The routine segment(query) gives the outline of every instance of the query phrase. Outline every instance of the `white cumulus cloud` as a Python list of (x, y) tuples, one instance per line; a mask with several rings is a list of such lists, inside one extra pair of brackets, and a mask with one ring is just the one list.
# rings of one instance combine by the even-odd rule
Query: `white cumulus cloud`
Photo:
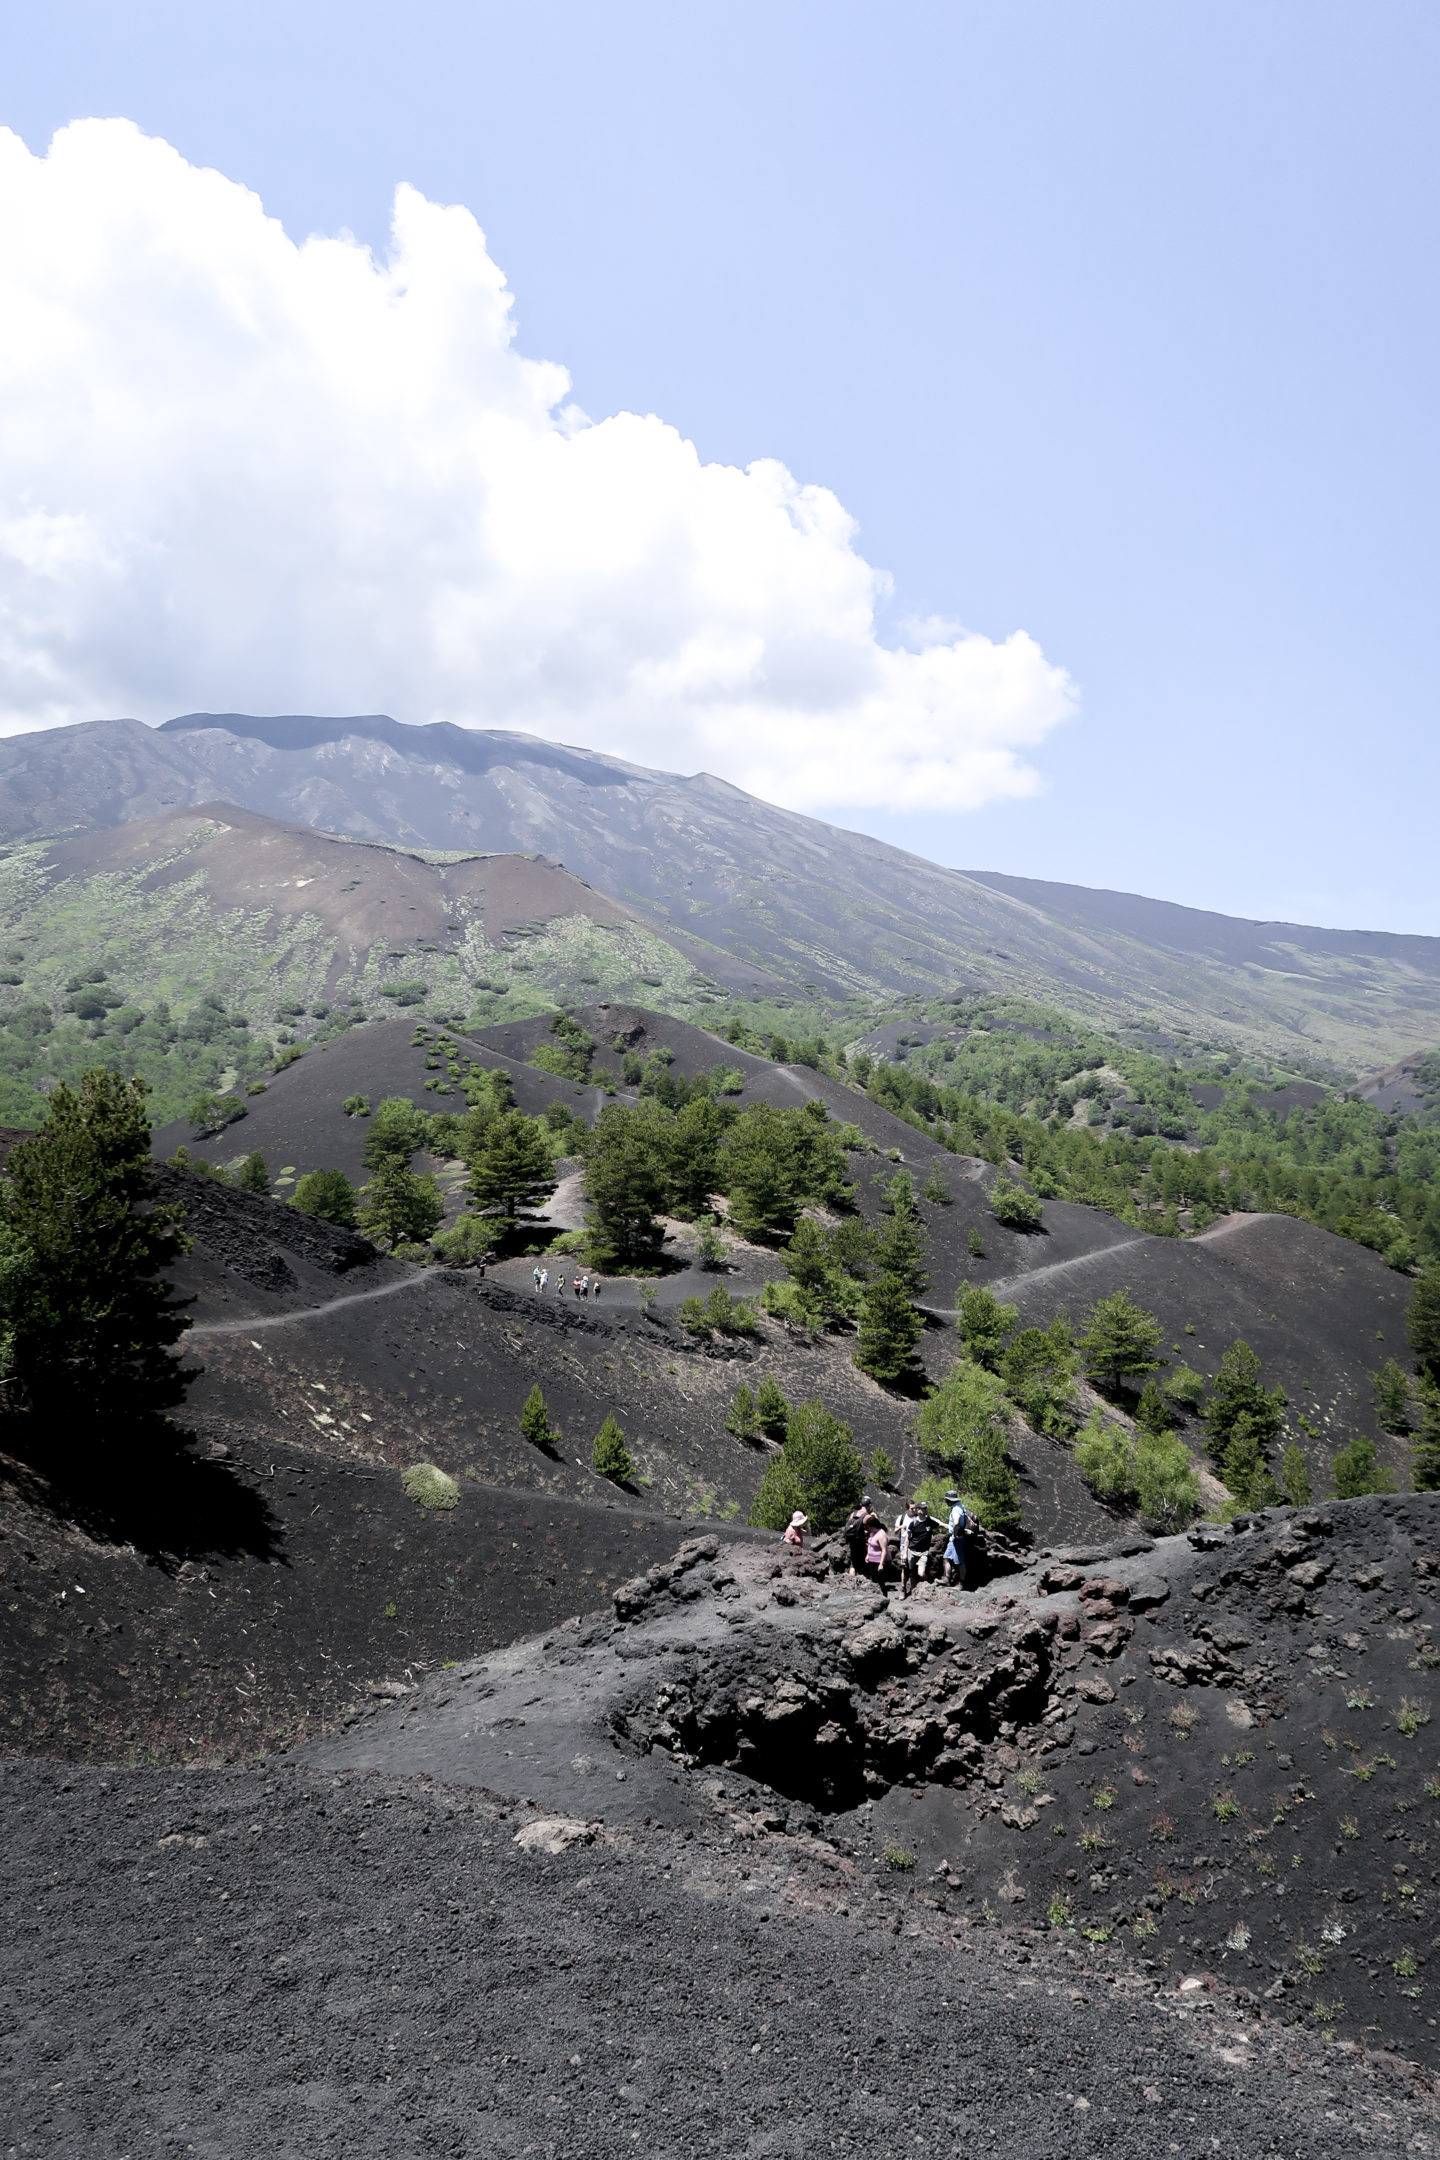
[(12, 729), (128, 714), (155, 721), (186, 709), (367, 712), (532, 731), (671, 769), (708, 769), (790, 807), (970, 808), (1038, 785), (1024, 754), (1073, 709), (1072, 685), (1023, 630), (997, 642), (944, 623), (923, 625), (903, 650), (880, 643), (875, 611), (889, 584), (855, 549), (855, 525), (833, 494), (764, 459), (744, 469), (701, 462), (693, 445), (657, 417), (622, 413), (593, 423), (570, 402), (567, 372), (517, 352), (509, 292), (472, 214), (399, 187), (387, 260), (344, 237), (292, 241), (252, 193), (120, 120), (68, 126), (42, 158), (0, 129), (0, 727)]

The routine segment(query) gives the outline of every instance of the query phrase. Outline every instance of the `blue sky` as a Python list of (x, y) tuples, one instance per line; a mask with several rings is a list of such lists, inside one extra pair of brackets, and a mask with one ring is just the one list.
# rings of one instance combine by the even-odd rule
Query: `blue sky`
[(1432, 841), (1436, 796), (1436, 127), (1440, 18), (1419, 6), (1169, 5), (578, 7), (64, 4), (7, 9), (1, 118), (37, 152), (70, 119), (119, 114), (256, 192), (293, 237), (346, 229), (383, 250), (396, 182), (473, 210), (513, 291), (522, 351), (564, 363), (587, 413), (657, 412), (714, 461), (773, 459), (834, 491), (859, 523), (859, 549), (895, 579), (882, 636), (902, 642), (912, 619), (938, 615), (998, 640), (1022, 628), (1075, 680), (1080, 708), (1033, 752), (1045, 792), (967, 812), (847, 810), (843, 818), (945, 862), (1128, 889), (1245, 914), (1440, 933)]

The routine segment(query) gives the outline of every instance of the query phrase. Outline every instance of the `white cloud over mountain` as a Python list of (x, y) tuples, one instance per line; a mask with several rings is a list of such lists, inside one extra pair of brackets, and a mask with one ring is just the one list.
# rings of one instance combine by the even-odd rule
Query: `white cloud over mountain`
[(69, 126), (41, 158), (0, 130), (0, 728), (131, 714), (153, 721), (183, 710), (366, 711), (524, 730), (679, 770), (705, 768), (792, 807), (966, 808), (1036, 787), (1024, 755), (1074, 708), (1070, 682), (1023, 631), (998, 641), (929, 623), (903, 651), (879, 643), (874, 614), (888, 582), (855, 551), (853, 523), (835, 496), (766, 459), (742, 469), (702, 464), (693, 446), (658, 418), (624, 413), (593, 423), (568, 402), (567, 372), (516, 352), (509, 294), (474, 217), (399, 188), (388, 261), (345, 238), (293, 242), (250, 192), (117, 120)]

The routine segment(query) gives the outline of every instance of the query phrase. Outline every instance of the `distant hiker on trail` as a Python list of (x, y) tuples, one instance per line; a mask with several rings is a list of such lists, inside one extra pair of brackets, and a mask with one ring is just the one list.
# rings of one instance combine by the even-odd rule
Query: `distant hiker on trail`
[(797, 1550), (803, 1549), (804, 1531), (808, 1524), (808, 1518), (802, 1510), (796, 1510), (792, 1514), (789, 1524), (783, 1534), (783, 1541), (791, 1548)]
[(580, 1293), (582, 1297), (588, 1298), (590, 1291), (590, 1279), (587, 1273), (581, 1280)]
[(888, 1555), (889, 1538), (883, 1520), (871, 1509), (863, 1520), (866, 1536), (865, 1561), (865, 1572), (876, 1582), (882, 1584)]
[(948, 1492), (945, 1496), (948, 1508), (947, 1527), (947, 1543), (944, 1551), (945, 1579), (947, 1585), (964, 1587), (966, 1580), (966, 1543), (971, 1524), (971, 1520), (957, 1492)]
[(541, 1268), (538, 1273), (537, 1288), (543, 1294), (548, 1286), (548, 1268)]
[(592, 1293), (594, 1298), (598, 1302), (601, 1292), (601, 1280), (597, 1277), (594, 1281), (592, 1287)]
[(851, 1513), (842, 1527), (841, 1537), (848, 1554), (850, 1572), (855, 1575), (862, 1573), (865, 1565), (867, 1537), (865, 1518), (870, 1508), (870, 1495), (864, 1494), (860, 1503)]
[(533, 1270), (534, 1287), (537, 1293), (541, 1291), (543, 1280), (543, 1272), (538, 1263)]
[(913, 1582), (925, 1578), (935, 1531), (939, 1527), (922, 1501), (917, 1498), (912, 1501), (902, 1521), (900, 1536), (900, 1557), (902, 1597), (908, 1596)]
[(566, 1278), (561, 1274), (557, 1279), (556, 1285), (557, 1297), (563, 1296), (566, 1288)]

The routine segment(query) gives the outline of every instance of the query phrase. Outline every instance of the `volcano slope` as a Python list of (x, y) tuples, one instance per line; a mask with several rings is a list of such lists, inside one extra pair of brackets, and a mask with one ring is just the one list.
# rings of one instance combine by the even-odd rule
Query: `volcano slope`
[[(646, 1058), (663, 1049), (681, 1078), (728, 1063), (743, 1082), (739, 1102), (767, 1101), (789, 1108), (816, 1097), (839, 1122), (858, 1125), (863, 1143), (850, 1157), (859, 1211), (873, 1223), (881, 1221), (894, 1158), (914, 1175), (927, 1247), (929, 1329), (921, 1354), (933, 1379), (954, 1354), (948, 1328), (962, 1284), (981, 1282), (1019, 1310), (1020, 1325), (1045, 1324), (1063, 1307), (1078, 1323), (1097, 1299), (1123, 1287), (1158, 1316), (1165, 1330), (1164, 1358), (1213, 1378), (1225, 1349), (1239, 1337), (1258, 1351), (1270, 1384), (1283, 1384), (1296, 1415), (1293, 1435), (1306, 1457), (1313, 1491), (1328, 1488), (1332, 1455), (1356, 1434), (1373, 1439), (1381, 1463), (1408, 1483), (1408, 1446), (1377, 1424), (1372, 1377), (1388, 1356), (1402, 1355), (1410, 1281), (1355, 1242), (1285, 1216), (1228, 1215), (1203, 1236), (1179, 1239), (1148, 1235), (1093, 1207), (1047, 1200), (1038, 1232), (1002, 1226), (991, 1213), (992, 1165), (958, 1156), (837, 1079), (749, 1055), (704, 1030), (635, 1006), (586, 1007), (578, 1016), (598, 1044), (590, 1080), (582, 1083), (535, 1070), (527, 1060), (549, 1035), (548, 1021), (517, 1023), (467, 1038), (452, 1030), (458, 1063), (506, 1070), (522, 1107), (536, 1114), (557, 1102), (588, 1120), (619, 1087), (617, 1038)], [(201, 1143), (176, 1126), (156, 1135), (156, 1153), (167, 1154), (184, 1138), (194, 1154), (223, 1163), (256, 1146), (265, 1156), (281, 1198), (306, 1168), (337, 1167), (360, 1180), (366, 1122), (342, 1110), (349, 1097), (400, 1094), (435, 1108), (457, 1107), (446, 1073), (435, 1073), (426, 1031), (397, 1022), (352, 1033), (317, 1047), (276, 1077), (244, 1123)], [(657, 1286), (661, 1307), (677, 1307), (691, 1292), (707, 1295), (713, 1281), (694, 1269), (694, 1233), (672, 1224), (670, 1275)], [(729, 1288), (748, 1296), (785, 1272), (778, 1252), (735, 1246)], [(1023, 1469), (1037, 1496), (1065, 1471), (1056, 1445), (1016, 1436)], [(463, 1173), (457, 1164), (435, 1164), (457, 1212)], [(634, 1284), (609, 1286), (615, 1303), (638, 1304)], [(529, 1263), (500, 1271), (511, 1288), (523, 1287)], [(577, 1173), (563, 1221), (581, 1206)], [(1062, 1526), (1036, 1518), (1042, 1540)], [(911, 1459), (877, 1436), (897, 1463)]]
[(703, 1538), (615, 1592), (614, 1614), (457, 1669), (396, 1708), (359, 1709), (345, 1732), (309, 1745), (304, 1759), (334, 1773), (424, 1771), (445, 1786), (475, 1786), (553, 1818), (695, 1830), (738, 1808), (776, 1829), (830, 1838), (845, 1861), (905, 1877), (893, 1909), (942, 1927), (1005, 1916), (1133, 1958), (1160, 1988), (1199, 1968), (1224, 1981), (1253, 2009), (1391, 2043), (1434, 2067), (1440, 2055), (1429, 1970), (1440, 1941), (1440, 1783), (1429, 1684), (1440, 1663), (1440, 1501), (1430, 1495), (1273, 1510), (1226, 1530), (1057, 1552), (973, 1595), (923, 1585), (904, 1603), (841, 1570), (838, 1551), (792, 1558)]
[(877, 2136), (948, 2153), (1310, 2156), (1434, 2153), (1435, 1741), (1414, 1701), (1432, 1670), (1440, 1503), (1381, 1499), (1267, 1514), (1226, 1534), (1058, 1553), (978, 1596), (921, 1588), (905, 1606), (839, 1572), (827, 1549), (796, 1558), (703, 1534), (617, 1590), (612, 1607), (503, 1652), (458, 1664), (284, 1762), (185, 1773), (6, 1763), (0, 1891), (12, 1956), (3, 1975), (6, 2147), (18, 2157), (181, 2149), (209, 2156), (623, 2154), (873, 2152)]

